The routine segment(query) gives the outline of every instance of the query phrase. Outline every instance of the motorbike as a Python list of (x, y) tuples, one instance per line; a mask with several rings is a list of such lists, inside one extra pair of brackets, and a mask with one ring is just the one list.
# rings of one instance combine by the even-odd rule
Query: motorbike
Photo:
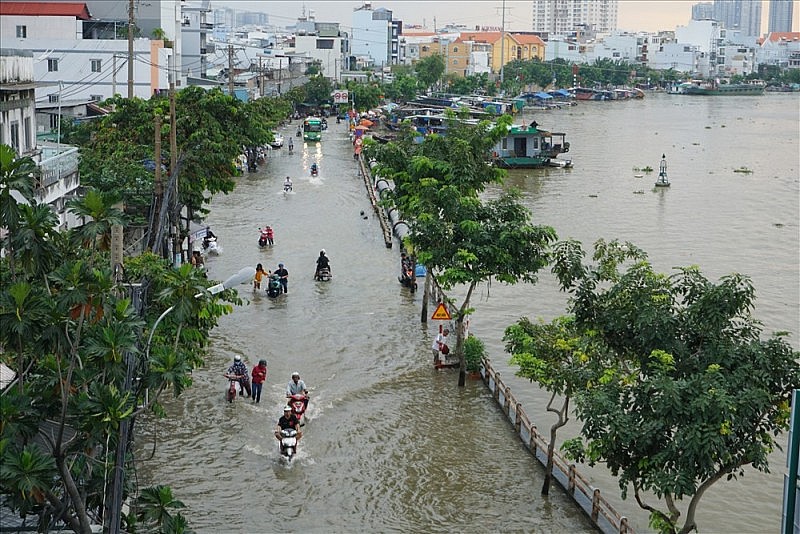
[(288, 145), (288, 154), (293, 154), (293, 144), (290, 142)]
[(267, 295), (272, 298), (276, 298), (280, 295), (282, 291), (282, 287), (280, 281), (280, 276), (274, 274), (269, 277), (269, 280), (267, 286)]
[(293, 429), (281, 429), (280, 450), (280, 454), (288, 460), (289, 462), (297, 452), (297, 431)]
[(402, 286), (407, 288), (413, 292), (417, 289), (417, 283), (415, 274), (413, 269), (409, 268), (403, 270), (402, 275), (398, 279)]
[(285, 181), (283, 190), (284, 194), (286, 194), (290, 192), (292, 192), (293, 187), (291, 183), (290, 182), (286, 182)]
[(315, 276), (315, 280), (320, 281), (329, 281), (332, 277), (330, 267), (323, 267), (316, 272)]
[(227, 402), (232, 403), (235, 399), (237, 395), (237, 387), (239, 390), (239, 395), (244, 395), (243, 385), (240, 385), (239, 378), (235, 375), (226, 374), (224, 375), (229, 381), (229, 386), (226, 392), (226, 398)]
[(299, 138), (300, 137), (302, 136), (302, 131), (301, 127), (298, 127), (298, 128), (295, 135)]
[(260, 230), (260, 234), (258, 242), (259, 247), (263, 248), (270, 244), (269, 236), (267, 230), (263, 228), (261, 229)]
[(317, 176), (318, 174), (318, 168), (317, 164), (312, 164), (310, 168), (310, 172), (311, 176)]
[(288, 405), (292, 408), (292, 412), (300, 422), (307, 408), (308, 396), (307, 394), (299, 393), (288, 397)]
[(203, 250), (206, 254), (215, 255), (219, 255), (221, 249), (218, 244), (216, 237), (211, 237), (203, 239)]

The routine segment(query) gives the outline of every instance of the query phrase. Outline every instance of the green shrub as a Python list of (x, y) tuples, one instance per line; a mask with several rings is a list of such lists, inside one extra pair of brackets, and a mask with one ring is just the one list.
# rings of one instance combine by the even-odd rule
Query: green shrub
[(484, 343), (474, 335), (470, 334), (464, 342), (464, 352), (467, 372), (479, 372), (482, 358), (486, 355), (486, 351)]

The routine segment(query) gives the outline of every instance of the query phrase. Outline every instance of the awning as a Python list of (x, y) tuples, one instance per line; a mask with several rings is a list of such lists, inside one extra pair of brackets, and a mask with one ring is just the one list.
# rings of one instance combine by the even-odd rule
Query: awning
[(543, 100), (551, 99), (554, 97), (553, 96), (547, 93), (541, 92), (536, 92), (534, 96)]
[(567, 97), (571, 96), (569, 92), (565, 89), (560, 89), (558, 90), (550, 91), (550, 94), (554, 96), (560, 96)]

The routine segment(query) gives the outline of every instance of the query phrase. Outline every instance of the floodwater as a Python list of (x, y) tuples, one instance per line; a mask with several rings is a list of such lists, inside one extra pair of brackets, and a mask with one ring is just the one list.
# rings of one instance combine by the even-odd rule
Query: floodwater
[[(215, 199), (209, 219), (224, 253), (208, 260), (211, 277), (220, 279), (259, 262), (272, 271), (282, 261), (290, 272), (289, 293), (274, 300), (241, 285), (240, 292), (249, 302), (224, 319), (214, 332), (206, 367), (194, 373), (194, 387), (166, 405), (171, 419), (137, 425), (141, 483), (167, 483), (188, 507), (187, 517), (198, 532), (419, 532), (590, 532), (593, 528), (565, 494), (556, 489), (545, 499), (540, 494), (542, 473), (479, 381), (456, 388), (457, 372), (432, 370), (429, 348), (437, 323), (420, 324), (421, 294), (410, 294), (397, 283), (399, 248), (387, 249), (355, 166), (345, 127), (332, 121), (320, 144), (304, 144), (295, 137), (295, 155), (276, 150), (258, 173), (240, 177), (235, 192)], [(652, 95), (641, 101), (584, 103), (571, 108), (524, 116), (546, 128), (567, 133), (575, 168), (516, 171), (505, 182), (520, 189), (536, 223), (554, 226), (560, 237), (580, 239), (588, 250), (597, 238), (629, 240), (646, 250), (658, 270), (696, 263), (712, 279), (734, 271), (751, 275), (758, 293), (755, 314), (768, 331), (790, 330), (795, 348), (800, 334), (798, 99), (795, 95), (714, 98)], [(536, 286), (484, 285), (475, 297), (470, 330), (486, 342), (492, 361), (542, 430), (553, 420), (543, 412), (547, 397), (526, 381), (514, 378), (501, 342), (504, 328), (522, 316), (551, 318), (564, 312), (565, 299), (546, 272)], [(697, 521), (702, 532), (777, 532), (786, 455), (775, 452), (768, 476), (749, 471), (740, 481), (717, 483), (702, 499)], [(281, 413), (285, 384), (296, 369), (313, 392), (298, 456), (290, 466), (280, 460), (271, 430)], [(224, 372), (235, 354), (241, 354), (250, 365), (266, 357), (270, 371), (260, 405), (238, 397), (233, 405), (223, 402)], [(647, 518), (633, 500), (621, 501), (615, 480), (601, 468), (580, 468), (638, 531), (647, 531)], [(314, 261), (322, 247), (329, 253), (334, 278), (329, 283), (313, 282)], [(263, 250), (257, 247), (258, 229), (268, 223), (275, 228), (275, 247)], [(670, 189), (653, 188), (662, 152), (667, 157)], [(294, 180), (294, 193), (283, 195), (281, 183), (287, 174)], [(576, 435), (576, 425), (561, 430), (560, 439)], [(308, 169), (316, 160), (320, 176), (311, 178)], [(649, 166), (656, 170), (649, 175), (633, 169)], [(296, 125), (288, 125), (282, 133), (291, 137)], [(753, 173), (733, 173), (743, 166)]]

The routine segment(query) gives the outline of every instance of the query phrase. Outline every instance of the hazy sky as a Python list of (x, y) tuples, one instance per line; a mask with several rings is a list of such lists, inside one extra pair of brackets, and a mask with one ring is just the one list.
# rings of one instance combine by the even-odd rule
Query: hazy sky
[[(400, 20), (405, 24), (425, 24), (432, 29), (435, 20), (439, 28), (450, 22), (464, 24), (471, 28), (476, 25), (501, 26), (503, 0), (466, 0), (462, 1), (372, 0), (373, 7), (384, 7), (393, 11), (393, 17)], [(211, 8), (224, 6), (239, 9), (269, 13), (271, 24), (279, 26), (291, 25), (301, 15), (304, 5), (307, 12), (312, 9), (318, 22), (339, 22), (347, 29), (352, 23), (352, 10), (364, 4), (362, 0), (345, 1), (335, 0), (282, 1), (262, 0), (211, 0)], [(691, 17), (691, 6), (701, 0), (619, 0), (618, 17), (618, 26), (620, 30), (642, 31), (674, 30), (677, 25), (686, 25)], [(506, 30), (528, 30), (531, 24), (531, 1), (506, 0)], [(762, 10), (762, 32), (766, 31), (768, 16), (768, 1), (764, 0)], [(800, 14), (800, 2), (795, 2), (793, 30), (797, 31)]]

